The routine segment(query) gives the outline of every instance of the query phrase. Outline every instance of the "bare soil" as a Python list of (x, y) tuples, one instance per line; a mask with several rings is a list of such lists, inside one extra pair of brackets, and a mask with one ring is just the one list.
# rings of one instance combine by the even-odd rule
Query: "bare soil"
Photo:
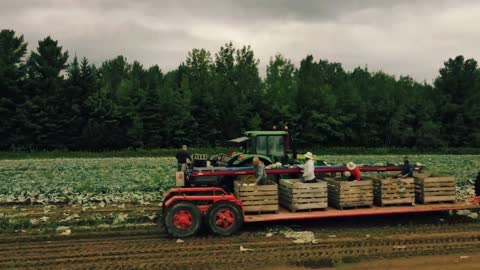
[(282, 265), (273, 266), (262, 269), (264, 270), (308, 270), (312, 269), (323, 270), (330, 270), (334, 269), (339, 270), (383, 270), (387, 269), (392, 270), (417, 269), (426, 270), (475, 270), (479, 269), (480, 261), (480, 253), (468, 253), (466, 254), (437, 255), (425, 256), (418, 256), (402, 258), (388, 259), (381, 259), (373, 260), (357, 263), (343, 264), (339, 264), (334, 267), (329, 267), (313, 268)]
[[(36, 235), (25, 236), (17, 239), (0, 234), (0, 269), (243, 269), (247, 268), (268, 269), (277, 269), (281, 267), (288, 269), (343, 267), (347, 269), (382, 269), (387, 268), (403, 270), (401, 262), (406, 262), (413, 266), (422, 264), (422, 260), (412, 259), (385, 260), (400, 257), (438, 255), (451, 255), (458, 260), (464, 254), (480, 254), (480, 231), (477, 226), (455, 225), (450, 227), (432, 227), (426, 232), (397, 233), (393, 230), (388, 234), (366, 236), (362, 235), (352, 236), (348, 233), (343, 235), (328, 236), (316, 231), (317, 243), (297, 244), (280, 234), (267, 237), (258, 231), (248, 231), (232, 237), (216, 237), (208, 235), (186, 239), (181, 243), (177, 243), (177, 239), (171, 239), (159, 230), (139, 228), (128, 229), (112, 232), (105, 231), (73, 233), (69, 236), (52, 236), (49, 240)], [(470, 255), (472, 259), (465, 259), (461, 262), (465, 267), (478, 261), (477, 255)], [(378, 268), (370, 268), (368, 263), (358, 261), (384, 259), (373, 265)]]
[[(217, 237), (205, 232), (199, 236), (180, 240), (169, 238), (156, 220), (137, 221), (119, 225), (89, 224), (73, 221), (67, 224), (72, 233), (68, 235), (60, 235), (55, 226), (62, 225), (44, 223), (14, 231), (0, 232), (0, 269), (167, 269), (282, 269), (287, 270), (310, 269), (423, 269), (478, 269), (480, 253), (480, 222), (454, 217), (445, 214), (437, 215), (406, 215), (371, 218), (343, 218), (315, 221), (247, 224), (239, 234), (229, 237)], [(121, 208), (111, 207), (82, 210), (76, 207), (64, 206), (53, 208), (48, 212), (49, 222), (76, 213), (83, 217), (101, 213), (119, 212), (140, 215), (158, 213), (158, 206), (126, 206)], [(317, 242), (298, 244), (283, 235), (287, 230), (312, 231)], [(9, 206), (0, 211), (9, 215), (28, 213), (27, 218), (46, 215), (43, 208), (32, 206), (13, 208)]]
[(370, 262), (366, 262), (338, 267), (338, 269), (352, 270), (363, 269), (369, 269), (374, 270), (387, 269), (391, 270), (410, 269), (435, 270), (455, 270), (459, 269), (466, 270), (472, 270), (479, 269), (480, 263), (480, 253), (473, 253), (469, 254), (459, 254), (436, 256), (427, 256), (404, 258), (389, 260), (379, 260)]

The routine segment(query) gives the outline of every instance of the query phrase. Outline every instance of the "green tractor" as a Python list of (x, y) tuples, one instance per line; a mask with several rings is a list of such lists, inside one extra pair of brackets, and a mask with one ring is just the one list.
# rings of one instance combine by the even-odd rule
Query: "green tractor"
[(276, 130), (272, 131), (245, 131), (244, 136), (228, 141), (235, 144), (239, 147), (239, 152), (235, 152), (229, 155), (219, 155), (211, 158), (216, 166), (237, 167), (248, 167), (252, 166), (252, 161), (254, 157), (258, 157), (267, 165), (279, 162), (283, 164), (292, 163), (296, 158), (295, 149), (292, 149), (293, 143), (288, 131), (281, 131)]
[[(272, 130), (274, 131), (245, 131), (244, 136), (228, 141), (234, 144), (240, 151), (226, 154), (215, 155), (209, 158), (204, 155), (193, 155), (193, 165), (197, 170), (203, 170), (210, 171), (213, 167), (203, 167), (209, 163), (218, 170), (228, 170), (232, 168), (253, 167), (253, 158), (258, 157), (266, 165), (277, 163), (286, 164), (291, 164), (295, 163), (296, 157), (295, 148), (292, 149), (293, 143), (288, 131)], [(220, 186), (226, 190), (233, 191), (233, 182), (238, 176), (204, 176), (200, 177), (196, 176), (188, 175), (187, 186)], [(203, 161), (197, 158), (203, 156)]]

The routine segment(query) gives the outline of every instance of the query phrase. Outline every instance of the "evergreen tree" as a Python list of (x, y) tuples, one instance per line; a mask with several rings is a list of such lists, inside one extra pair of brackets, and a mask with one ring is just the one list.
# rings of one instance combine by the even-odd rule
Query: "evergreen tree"
[(64, 100), (65, 102), (62, 107), (62, 117), (64, 121), (64, 125), (69, 127), (65, 131), (63, 140), (69, 149), (74, 149), (78, 147), (78, 143), (84, 123), (84, 119), (82, 104), (86, 95), (83, 94), (81, 68), (76, 55), (67, 70), (67, 79), (65, 82)]
[(58, 42), (48, 37), (38, 43), (37, 52), (32, 52), (27, 62), (28, 79), (26, 83), (26, 95), (27, 101), (19, 106), (18, 118), (23, 120), (19, 128), (24, 138), (28, 138), (28, 141), (20, 141), (26, 146), (43, 149), (61, 149), (65, 148), (65, 132), (70, 128), (65, 113), (70, 109), (65, 107), (66, 101), (66, 97), (64, 89), (64, 79), (62, 73), (67, 66), (68, 52), (63, 52), (62, 47), (58, 45)]
[[(267, 105), (264, 100), (264, 93), (262, 88), (262, 84), (258, 69), (259, 61), (255, 56), (253, 51), (250, 46), (244, 46), (236, 52), (235, 78), (234, 89), (237, 96), (238, 94), (239, 110), (243, 111), (242, 122), (242, 128), (239, 130), (248, 129), (252, 130), (261, 128), (262, 124), (262, 118), (259, 117), (259, 113), (266, 108)], [(241, 135), (237, 132), (236, 136)]]
[(85, 58), (79, 61), (76, 55), (67, 66), (68, 54), (51, 36), (39, 41), (37, 49), (24, 61), (28, 48), (22, 36), (17, 36), (13, 30), (1, 30), (0, 36), (0, 149), (56, 149), (101, 150), (124, 149), (134, 147), (177, 147), (181, 144), (206, 145), (219, 145), (249, 129), (269, 129), (274, 125), (287, 124), (301, 146), (380, 146), (421, 147), (456, 146), (478, 147), (480, 143), (480, 74), (476, 60), (458, 56), (445, 62), (433, 84), (419, 83), (407, 76), (394, 77), (381, 71), (371, 72), (365, 66), (346, 72), (341, 64), (323, 60), (315, 61), (312, 55), (306, 56), (297, 68), (287, 59), (280, 55), (273, 57), (268, 64), (264, 81), (260, 78), (258, 70), (259, 62), (249, 45), (236, 49), (231, 43), (224, 44), (214, 56), (204, 49), (195, 49), (189, 52), (185, 62), (164, 75), (157, 65), (146, 69), (138, 62), (129, 63), (124, 56), (105, 61), (98, 69)]
[(214, 86), (214, 65), (210, 53), (203, 49), (195, 49), (188, 53), (185, 66), (191, 91), (191, 101), (190, 108), (194, 123), (191, 130), (193, 143), (199, 145), (215, 145), (217, 141), (217, 136), (220, 134), (221, 130), (216, 124), (220, 120), (215, 97)]
[(285, 58), (281, 55), (277, 54), (274, 59), (270, 59), (270, 62), (267, 68), (266, 76), (264, 84), (265, 92), (265, 100), (271, 110), (264, 110), (265, 112), (263, 116), (267, 123), (267, 127), (270, 127), (274, 125), (281, 125), (289, 123), (294, 123), (299, 120), (295, 117), (297, 108), (295, 101), (296, 94), (296, 87), (295, 68), (291, 61)]
[(146, 72), (141, 64), (135, 61), (131, 67), (128, 75), (122, 81), (117, 92), (117, 104), (121, 118), (121, 124), (122, 134), (124, 134), (124, 138), (122, 139), (126, 145), (131, 145), (135, 147), (139, 147), (143, 146), (142, 138), (143, 134), (143, 127), (139, 111), (142, 103), (144, 102), (146, 85)]
[(99, 76), (100, 86), (108, 95), (109, 98), (116, 99), (119, 91), (120, 86), (123, 80), (128, 77), (131, 67), (127, 62), (126, 58), (120, 55), (113, 59), (103, 62), (101, 66), (98, 71)]
[(254, 53), (249, 46), (238, 50), (234, 47), (232, 43), (227, 43), (225, 46), (221, 47), (219, 52), (215, 55), (215, 93), (218, 98), (217, 102), (219, 110), (219, 123), (224, 128), (219, 140), (229, 139), (239, 135), (242, 132), (250, 128), (251, 119), (256, 113), (264, 108), (263, 99), (264, 97), (261, 91), (261, 82), (258, 72), (258, 60), (254, 57)]
[[(341, 122), (335, 117), (337, 113), (337, 98), (334, 93), (334, 90), (330, 82), (335, 79), (335, 74), (331, 72), (331, 65), (337, 66), (336, 62), (331, 64), (325, 61), (314, 62), (313, 56), (310, 55), (301, 61), (300, 67), (298, 71), (298, 84), (297, 105), (299, 109), (299, 122), (298, 129), (300, 133), (300, 142), (304, 145), (320, 144), (323, 145), (333, 144), (335, 140), (342, 140), (344, 135), (341, 129)], [(343, 72), (342, 68), (337, 72)]]
[(161, 135), (163, 139), (162, 143), (162, 147), (178, 147), (182, 144), (189, 144), (193, 138), (189, 136), (191, 130), (191, 126), (193, 122), (193, 118), (191, 114), (188, 106), (191, 102), (191, 96), (188, 79), (186, 72), (185, 66), (181, 65), (178, 70), (166, 74), (165, 79), (165, 84), (161, 91), (161, 100), (160, 104), (163, 122)]
[(163, 139), (162, 134), (163, 119), (161, 106), (160, 93), (160, 86), (162, 82), (163, 75), (157, 65), (149, 69), (147, 73), (148, 83), (146, 95), (140, 107), (140, 114), (143, 125), (143, 142), (145, 146), (150, 148), (161, 147)]
[(15, 123), (12, 121), (15, 116), (17, 107), (23, 100), (23, 95), (22, 91), (23, 87), (23, 83), (25, 75), (24, 60), (27, 50), (27, 45), (24, 41), (23, 35), (19, 36), (12, 30), (2, 30), (0, 33), (0, 149), (6, 149), (14, 146), (17, 134), (14, 131)]
[(342, 139), (333, 145), (355, 146), (364, 145), (364, 141), (366, 140), (366, 136), (364, 135), (367, 131), (365, 129), (367, 108), (365, 108), (363, 100), (359, 90), (351, 80), (351, 75), (347, 75), (348, 79), (340, 85), (336, 91), (337, 99), (337, 117), (341, 124), (341, 129), (343, 133)]
[(88, 120), (82, 130), (81, 138), (84, 149), (96, 151), (103, 150), (121, 149), (125, 147), (119, 139), (120, 135), (118, 134), (119, 126), (119, 119), (117, 109), (113, 102), (108, 96), (108, 94), (102, 91), (100, 91), (89, 96), (85, 102), (86, 116)]
[(442, 133), (445, 140), (451, 146), (461, 146), (474, 145), (479, 145), (478, 137), (480, 133), (480, 128), (478, 124), (479, 119), (480, 93), (480, 76), (476, 61), (472, 59), (465, 60), (463, 56), (458, 56), (454, 59), (450, 59), (444, 63), (444, 67), (440, 69), (440, 75), (434, 82), (437, 103), (436, 105), (440, 110), (439, 112), (442, 125)]
[(237, 93), (235, 88), (236, 80), (234, 69), (235, 67), (235, 54), (236, 50), (231, 42), (222, 47), (221, 47), (219, 52), (215, 55), (214, 81), (215, 83), (215, 92), (217, 107), (219, 111), (219, 126), (222, 127), (222, 132), (218, 139), (221, 141), (237, 136), (240, 131), (242, 130), (245, 111), (240, 106), (239, 97), (242, 93)]

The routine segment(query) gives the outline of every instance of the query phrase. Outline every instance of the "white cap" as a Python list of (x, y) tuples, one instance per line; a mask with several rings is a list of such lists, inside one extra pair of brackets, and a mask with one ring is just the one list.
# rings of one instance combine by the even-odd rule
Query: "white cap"
[(351, 162), (350, 161), (347, 165), (347, 168), (350, 170), (354, 170), (357, 166), (355, 163)]

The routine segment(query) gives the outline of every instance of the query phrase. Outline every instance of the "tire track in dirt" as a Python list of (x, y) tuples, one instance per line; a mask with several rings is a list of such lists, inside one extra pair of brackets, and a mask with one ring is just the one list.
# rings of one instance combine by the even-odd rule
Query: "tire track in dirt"
[[(131, 269), (132, 267), (150, 269), (196, 268), (211, 268), (217, 264), (222, 265), (237, 266), (254, 265), (259, 263), (298, 262), (323, 259), (348, 257), (390, 255), (394, 256), (417, 255), (447, 250), (451, 251), (469, 249), (480, 249), (480, 233), (468, 231), (451, 233), (412, 234), (400, 237), (393, 235), (373, 239), (357, 238), (326, 239), (317, 244), (293, 244), (290, 239), (278, 236), (270, 238), (260, 237), (252, 234), (236, 236), (228, 238), (210, 237), (204, 237), (186, 239), (184, 243), (178, 244), (173, 240), (160, 237), (137, 236), (129, 237), (110, 237), (98, 239), (62, 239), (51, 241), (9, 243), (0, 245), (0, 268), (33, 269)], [(240, 244), (255, 250), (244, 252), (239, 251)]]
[[(96, 236), (106, 236), (95, 238), (95, 244), (98, 248), (103, 245), (110, 246), (114, 242), (120, 244), (123, 242), (138, 241), (143, 241), (143, 244), (147, 244), (152, 243), (156, 244), (160, 241), (168, 245), (175, 240), (165, 238), (163, 234), (157, 235), (158, 231), (143, 231), (138, 232), (132, 231), (123, 231), (117, 232), (118, 234), (130, 232), (132, 235), (123, 236), (109, 235), (105, 232), (103, 233), (108, 235), (96, 234)], [(272, 241), (264, 241), (271, 238), (259, 237), (259, 234), (245, 233), (241, 235), (229, 238), (207, 237), (197, 237), (194, 242), (187, 241), (182, 246), (183, 249), (193, 246), (197, 248), (209, 247), (213, 245), (219, 245), (219, 242), (228, 245), (231, 238), (234, 243), (239, 238), (244, 242), (248, 242), (253, 244), (260, 243), (267, 244)], [(44, 241), (31, 241), (28, 246), (21, 245), (24, 241), (13, 241), (9, 243), (6, 242), (0, 246), (0, 255), (5, 251), (9, 252), (15, 250), (19, 251), (43, 247)], [(69, 242), (59, 241), (49, 241), (51, 250), (57, 248), (62, 249), (69, 248), (73, 244), (77, 246), (90, 243), (92, 242), (92, 237), (84, 238), (76, 238), (68, 237)], [(466, 234), (468, 230), (456, 228), (455, 230), (442, 230), (438, 232), (431, 232), (427, 236), (431, 238), (437, 235), (440, 237), (447, 233), (453, 235), (460, 231), (462, 235)], [(381, 239), (395, 239), (400, 240), (404, 237), (410, 238), (407, 236), (391, 235), (381, 236)], [(281, 236), (272, 242), (280, 244), (292, 241)], [(340, 241), (345, 241), (349, 239), (354, 240), (359, 238), (342, 236)], [(425, 237), (421, 234), (416, 234), (417, 242)], [(336, 238), (331, 238), (326, 242), (331, 243), (337, 241)], [(93, 236), (86, 232), (86, 236)], [(265, 239), (259, 243), (258, 239)], [(378, 236), (371, 239), (378, 239)]]
[[(186, 267), (190, 266), (207, 265), (212, 264), (202, 255), (203, 259), (194, 259), (190, 258), (185, 260), (183, 256), (189, 254), (176, 254), (176, 258), (182, 258), (182, 263), (175, 262), (171, 259), (158, 259), (151, 255), (159, 255), (156, 253), (151, 254), (145, 254), (125, 256), (117, 255), (106, 256), (99, 260), (92, 260), (88, 259), (79, 261), (65, 260), (57, 261), (56, 266), (68, 265), (70, 269), (72, 265), (79, 269), (89, 266), (96, 268), (115, 269), (122, 269), (119, 265), (127, 264), (123, 269), (128, 269), (137, 264), (149, 264), (153, 267), (157, 268), (170, 269), (181, 266)], [(284, 250), (280, 255), (282, 256), (280, 260), (285, 261), (293, 261), (304, 260), (323, 257), (327, 258), (332, 256), (359, 255), (371, 255), (375, 253), (371, 251), (357, 252), (355, 253), (348, 250), (341, 252), (335, 250), (328, 252), (291, 252), (284, 255)], [(239, 259), (228, 254), (220, 253), (212, 253), (208, 254), (202, 253), (204, 255), (215, 255), (214, 257), (209, 256), (214, 263), (220, 263), (225, 265), (230, 264), (243, 264), (248, 263), (254, 264), (259, 261), (270, 262), (278, 262), (278, 255), (272, 256), (271, 253), (267, 254), (257, 254), (244, 259)], [(437, 249), (439, 245), (432, 245), (425, 247), (416, 247), (411, 250), (416, 254), (423, 250), (426, 251)], [(43, 266), (52, 267), (52, 264), (35, 263), (34, 265), (26, 265), (27, 267), (32, 266), (38, 267)], [(444, 247), (444, 250), (458, 248), (457, 245), (452, 247)], [(384, 250), (380, 253), (384, 255), (389, 253)], [(465, 243), (463, 243), (461, 248), (465, 248)], [(236, 253), (231, 255), (238, 255), (238, 251)], [(405, 254), (406, 250), (401, 253)]]

